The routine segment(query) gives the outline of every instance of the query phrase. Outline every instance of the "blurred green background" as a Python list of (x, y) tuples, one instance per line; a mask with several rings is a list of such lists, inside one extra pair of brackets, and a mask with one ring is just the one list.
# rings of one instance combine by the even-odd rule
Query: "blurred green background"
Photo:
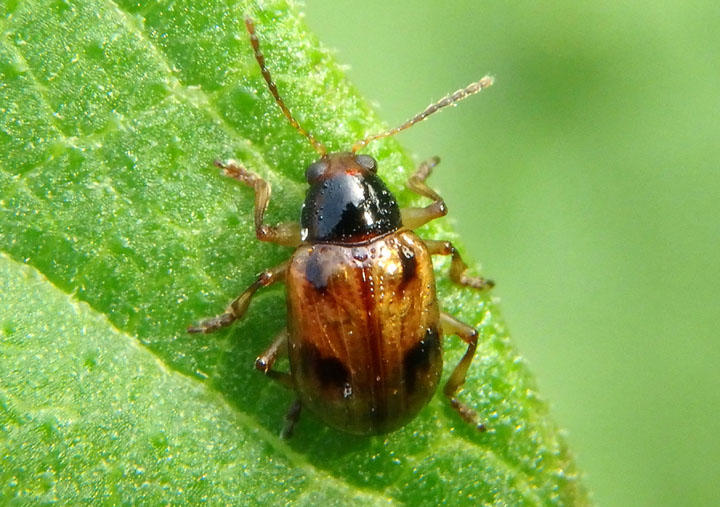
[(596, 501), (600, 505), (705, 505), (720, 502), (720, 349), (715, 338), (720, 314), (716, 296), (720, 283), (720, 3), (707, 1), (623, 2), (483, 2), (307, 0), (307, 23), (350, 69), (350, 76), (365, 96), (377, 102), (384, 118), (394, 126), (420, 110), (428, 103), (490, 72), (498, 79), (494, 87), (398, 137), (420, 159), (437, 154), (444, 160), (431, 181), (446, 198), (471, 260), (482, 261), (484, 273), (498, 282), (495, 292), (518, 347), (529, 362), (559, 424), (568, 430), (568, 438)]

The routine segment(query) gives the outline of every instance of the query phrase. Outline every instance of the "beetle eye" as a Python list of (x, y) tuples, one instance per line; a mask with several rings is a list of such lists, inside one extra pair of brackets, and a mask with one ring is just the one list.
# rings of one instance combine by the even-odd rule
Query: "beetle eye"
[(355, 157), (355, 160), (360, 166), (373, 173), (377, 173), (377, 164), (374, 158), (368, 155), (360, 154)]
[(309, 165), (306, 171), (306, 178), (308, 183), (312, 184), (319, 180), (327, 169), (327, 162), (320, 160)]

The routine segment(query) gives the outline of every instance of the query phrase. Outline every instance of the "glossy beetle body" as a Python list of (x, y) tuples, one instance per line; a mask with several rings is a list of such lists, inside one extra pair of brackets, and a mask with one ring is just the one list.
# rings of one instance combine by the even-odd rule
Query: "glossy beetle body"
[[(477, 347), (477, 331), (440, 310), (437, 298), (431, 255), (451, 255), (450, 279), (456, 283), (480, 289), (491, 287), (493, 282), (465, 275), (467, 267), (450, 242), (420, 239), (412, 230), (448, 213), (441, 197), (424, 183), (439, 159), (423, 162), (407, 182), (411, 190), (434, 201), (426, 207), (400, 209), (394, 197), (377, 174), (377, 162), (369, 156), (355, 153), (370, 141), (398, 133), (440, 109), (493, 84), (491, 78), (485, 78), (437, 102), (401, 126), (355, 143), (351, 152), (327, 153), (323, 145), (297, 124), (280, 97), (268, 71), (251, 20), (246, 20), (255, 55), (270, 90), (289, 122), (310, 141), (321, 157), (305, 169), (309, 187), (298, 224), (265, 225), (264, 216), (270, 197), (269, 183), (236, 163), (216, 163), (227, 174), (255, 190), (255, 226), (258, 239), (296, 248), (290, 260), (266, 271), (221, 314), (190, 327), (187, 331), (209, 333), (243, 317), (256, 290), (277, 282), (286, 283), (287, 326), (256, 361), (256, 368), (293, 390), (298, 398), (288, 415), (284, 435), (289, 436), (303, 405), (329, 425), (352, 434), (373, 434), (391, 431), (410, 421), (434, 394), (442, 374), (442, 339), (445, 334), (456, 334), (468, 344), (467, 350), (446, 383), (443, 391), (462, 418), (483, 430), (474, 412), (456, 398)], [(277, 357), (289, 356), (290, 372), (273, 369)]]
[(302, 213), (301, 228), (306, 232), (308, 244), (301, 245), (293, 254), (286, 274), (290, 371), (299, 400), (329, 425), (354, 433), (368, 434), (390, 431), (404, 424), (425, 405), (436, 389), (442, 370), (439, 311), (430, 256), (423, 242), (411, 231), (403, 231), (399, 209), (394, 197), (375, 174), (373, 161), (365, 156), (369, 169), (357, 163), (352, 153), (327, 155), (308, 169), (309, 189)]
[(291, 260), (286, 278), (287, 294), (290, 370), (300, 401), (328, 424), (346, 431), (363, 434), (387, 432), (403, 425), (421, 409), (435, 392), (442, 370), (439, 312), (430, 256), (421, 240), (411, 230), (387, 234), (364, 244), (352, 245), (314, 244), (297, 248)]

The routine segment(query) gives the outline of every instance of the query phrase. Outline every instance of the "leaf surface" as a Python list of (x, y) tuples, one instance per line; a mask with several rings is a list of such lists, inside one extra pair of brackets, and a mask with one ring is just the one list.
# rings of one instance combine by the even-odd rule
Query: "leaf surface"
[[(256, 3), (171, 1), (152, 3), (62, 0), (7, 2), (0, 6), (0, 268), (0, 344), (1, 498), (24, 497), (36, 500), (138, 502), (194, 501), (271, 503), (332, 501), (432, 503), (441, 498), (453, 503), (583, 503), (586, 498), (570, 456), (513, 345), (490, 295), (449, 285), (446, 261), (437, 263), (442, 308), (479, 329), (482, 340), (461, 398), (476, 409), (490, 431), (482, 435), (465, 426), (438, 394), (411, 424), (385, 437), (351, 437), (328, 428), (305, 413), (291, 442), (276, 436), (293, 395), (262, 377), (251, 365), (285, 323), (282, 287), (269, 288), (256, 297), (245, 320), (211, 336), (189, 336), (184, 331), (188, 323), (219, 312), (264, 269), (288, 258), (288, 249), (254, 241), (251, 191), (218, 175), (212, 160), (234, 158), (269, 180), (273, 187), (269, 221), (297, 220), (304, 193), (304, 169), (316, 156), (307, 142), (284, 120), (262, 81), (244, 32), (243, 15), (253, 15), (277, 85), (297, 119), (333, 150), (346, 150), (353, 141), (385, 127), (347, 81), (334, 59), (305, 28), (294, 4), (282, 1)], [(413, 199), (402, 187), (413, 164), (394, 139), (376, 142), (366, 151), (378, 159), (381, 174), (405, 206)], [(463, 344), (451, 337), (446, 344), (446, 375), (463, 354)], [(442, 220), (421, 230), (423, 236), (457, 240)]]

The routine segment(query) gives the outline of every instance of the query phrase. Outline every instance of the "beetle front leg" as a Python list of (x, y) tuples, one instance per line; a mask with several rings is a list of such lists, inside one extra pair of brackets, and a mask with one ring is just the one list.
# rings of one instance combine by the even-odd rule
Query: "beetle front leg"
[(429, 240), (423, 240), (431, 255), (452, 255), (450, 270), (450, 279), (455, 283), (481, 290), (492, 288), (496, 284), (491, 280), (487, 280), (481, 277), (473, 277), (466, 275), (468, 267), (462, 259), (460, 255), (451, 242), (447, 241)]
[(402, 208), (401, 213), (403, 226), (408, 229), (413, 230), (433, 220), (446, 215), (448, 210), (442, 197), (425, 183), (435, 166), (439, 163), (440, 159), (436, 156), (420, 164), (416, 171), (412, 174), (408, 180), (407, 185), (410, 190), (422, 196), (432, 199), (434, 202), (426, 207), (418, 208)]
[(210, 333), (227, 326), (243, 316), (247, 309), (253, 296), (259, 288), (268, 286), (279, 281), (284, 281), (288, 263), (288, 260), (273, 268), (267, 270), (261, 273), (253, 284), (248, 288), (228, 306), (224, 313), (202, 321), (196, 325), (187, 327), (187, 333)]
[(289, 222), (270, 226), (264, 223), (264, 215), (268, 206), (271, 194), (270, 184), (258, 175), (230, 160), (227, 165), (219, 161), (215, 161), (215, 165), (223, 170), (223, 174), (239, 181), (253, 189), (255, 194), (254, 219), (257, 238), (261, 241), (270, 242), (286, 246), (298, 246), (301, 242), (300, 224)]
[(457, 399), (456, 394), (465, 382), (468, 369), (473, 359), (477, 346), (478, 334), (477, 330), (470, 326), (465, 324), (446, 313), (440, 313), (440, 323), (444, 334), (452, 334), (459, 337), (468, 344), (468, 348), (462, 358), (453, 371), (443, 390), (444, 395), (450, 400), (451, 405), (466, 422), (474, 425), (480, 431), (486, 431), (484, 424), (478, 422), (477, 414), (469, 407)]

